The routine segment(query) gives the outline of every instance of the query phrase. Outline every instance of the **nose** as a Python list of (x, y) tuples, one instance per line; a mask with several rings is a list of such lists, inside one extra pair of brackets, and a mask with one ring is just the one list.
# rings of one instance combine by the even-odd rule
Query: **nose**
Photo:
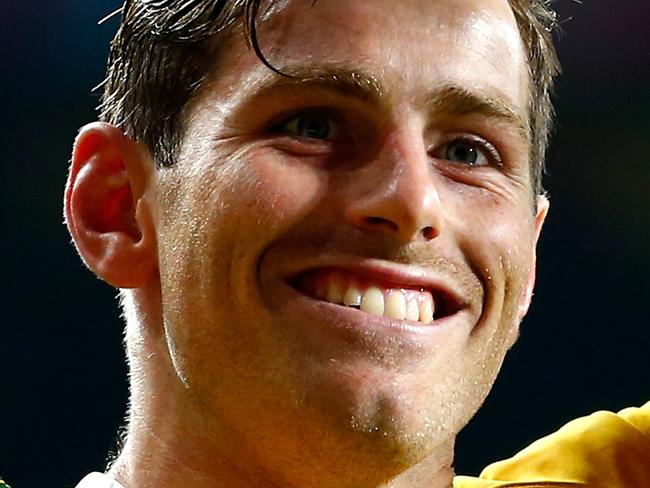
[(361, 188), (349, 202), (346, 208), (346, 219), (353, 225), (366, 231), (395, 236), (402, 244), (420, 240), (429, 241), (441, 234), (443, 223), (443, 217), (439, 192), (431, 170), (430, 162), (422, 141), (402, 135), (395, 135), (386, 142), (379, 152), (376, 159), (366, 166), (362, 177)]

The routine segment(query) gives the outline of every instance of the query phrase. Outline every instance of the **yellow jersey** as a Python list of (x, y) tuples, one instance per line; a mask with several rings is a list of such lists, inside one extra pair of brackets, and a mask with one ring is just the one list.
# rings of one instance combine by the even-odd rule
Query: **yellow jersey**
[(455, 476), (453, 488), (640, 488), (650, 488), (650, 401), (643, 406), (627, 408), (617, 413), (602, 411), (571, 421), (555, 433), (536, 441), (513, 457), (487, 466), (478, 477)]

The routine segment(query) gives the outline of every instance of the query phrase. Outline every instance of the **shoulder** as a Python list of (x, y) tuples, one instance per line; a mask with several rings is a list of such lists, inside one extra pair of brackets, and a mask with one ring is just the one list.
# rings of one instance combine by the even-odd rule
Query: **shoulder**
[(575, 487), (639, 488), (647, 486), (650, 480), (650, 401), (643, 406), (628, 408), (617, 413), (602, 411), (571, 421), (556, 432), (535, 442), (511, 458), (492, 464), (485, 468), (478, 479), (459, 477), (454, 488), (485, 488), (513, 486), (530, 487), (538, 486)]
[(107, 475), (102, 473), (95, 472), (89, 474), (82, 479), (76, 487), (77, 488), (125, 488), (115, 480), (111, 478)]

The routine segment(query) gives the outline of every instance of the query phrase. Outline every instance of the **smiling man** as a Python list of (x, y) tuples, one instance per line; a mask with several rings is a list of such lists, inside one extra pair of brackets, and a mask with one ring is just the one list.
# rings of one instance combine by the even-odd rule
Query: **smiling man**
[(80, 255), (91, 270), (121, 291), (131, 383), (127, 441), (108, 475), (85, 482), (139, 488), (181, 483), (185, 487), (294, 487), (298, 488), (447, 487), (452, 485), (454, 439), (486, 397), (529, 306), (535, 279), (535, 247), (549, 206), (539, 183), (551, 110), (548, 94), (558, 68), (549, 33), (553, 17), (544, 2), (527, 0), (285, 1), (281, 2), (134, 0), (124, 4), (122, 24), (112, 46), (100, 122), (84, 127), (77, 138), (65, 198), (65, 217)]

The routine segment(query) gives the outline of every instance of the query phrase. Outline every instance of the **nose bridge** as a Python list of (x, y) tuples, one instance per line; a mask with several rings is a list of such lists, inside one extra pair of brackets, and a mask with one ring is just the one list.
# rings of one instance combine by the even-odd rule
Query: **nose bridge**
[(403, 231), (407, 234), (414, 235), (424, 229), (437, 228), (436, 224), (439, 214), (439, 193), (434, 181), (428, 156), (421, 135), (417, 136), (412, 131), (395, 134), (388, 142), (385, 155), (388, 164), (393, 166), (392, 189), (389, 185), (388, 200), (392, 200), (396, 210), (401, 209), (401, 215), (397, 213), (398, 224), (404, 227)]
[(350, 204), (348, 216), (356, 226), (369, 231), (394, 234), (402, 243), (418, 239), (430, 240), (440, 233), (442, 226), (440, 207), (440, 196), (430, 167), (421, 132), (414, 130), (401, 130), (389, 133), (368, 170), (375, 174), (367, 180), (373, 182), (366, 192)]
[(391, 193), (405, 197), (405, 202), (412, 204), (414, 212), (419, 204), (426, 203), (427, 198), (431, 197), (430, 193), (434, 188), (431, 179), (429, 164), (422, 139), (417, 139), (409, 133), (398, 133), (393, 135), (388, 139), (381, 156), (382, 162), (388, 170), (390, 183), (387, 189)]

